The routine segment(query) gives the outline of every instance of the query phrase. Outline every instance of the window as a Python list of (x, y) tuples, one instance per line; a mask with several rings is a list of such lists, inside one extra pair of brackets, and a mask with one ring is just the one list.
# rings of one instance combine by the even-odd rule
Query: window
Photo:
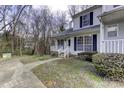
[(91, 25), (93, 25), (93, 12), (91, 12), (85, 15), (81, 16), (80, 17), (80, 28)]
[(92, 37), (93, 36), (80, 36), (82, 37), (78, 37), (77, 40), (77, 50), (82, 51), (92, 51), (93, 42)]
[(119, 6), (121, 5), (113, 5), (114, 8)]
[(58, 40), (58, 49), (63, 47), (64, 50), (64, 40)]
[(83, 26), (87, 26), (90, 25), (90, 15), (88, 14), (83, 16), (82, 17), (82, 24)]
[(55, 40), (51, 40), (51, 46), (55, 46)]
[(108, 33), (108, 37), (117, 37), (118, 25), (110, 25), (112, 26), (108, 26), (107, 29)]
[(85, 44), (91, 44), (92, 42), (92, 37), (90, 36), (84, 36), (85, 40)]
[(79, 37), (77, 39), (77, 49), (79, 50), (83, 50), (83, 36)]
[(84, 36), (85, 40), (84, 38), (85, 42), (84, 40), (85, 47), (85, 51), (92, 51), (93, 43), (92, 36)]

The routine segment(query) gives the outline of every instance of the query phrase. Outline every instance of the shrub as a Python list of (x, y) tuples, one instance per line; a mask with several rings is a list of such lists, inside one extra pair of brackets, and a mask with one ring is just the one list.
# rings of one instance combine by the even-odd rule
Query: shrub
[(22, 50), (22, 53), (25, 55), (32, 55), (32, 49), (28, 48), (26, 48)]
[(103, 54), (97, 54), (93, 55), (93, 60), (95, 67), (99, 73), (100, 73), (106, 77), (107, 77), (112, 80), (124, 81), (124, 54), (115, 54), (113, 53), (109, 54), (105, 54), (101, 53)]
[(96, 52), (80, 52), (82, 53), (78, 53), (78, 55), (81, 60), (90, 61), (92, 62), (92, 55), (96, 54)]
[(51, 51), (50, 55), (51, 53), (51, 56), (53, 56), (57, 57), (58, 56), (58, 52), (54, 51)]

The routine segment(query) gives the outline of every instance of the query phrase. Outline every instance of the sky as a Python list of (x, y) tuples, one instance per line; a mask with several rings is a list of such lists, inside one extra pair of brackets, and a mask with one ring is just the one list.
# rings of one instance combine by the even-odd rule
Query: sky
[(59, 10), (63, 11), (67, 11), (67, 5), (50, 5), (48, 6), (52, 8), (52, 11), (55, 11)]
[[(49, 5), (47, 6), (51, 8), (53, 12), (61, 10), (59, 11), (67, 11), (68, 7), (67, 5)], [(36, 5), (38, 6), (33, 6), (34, 8), (38, 8), (40, 6)]]

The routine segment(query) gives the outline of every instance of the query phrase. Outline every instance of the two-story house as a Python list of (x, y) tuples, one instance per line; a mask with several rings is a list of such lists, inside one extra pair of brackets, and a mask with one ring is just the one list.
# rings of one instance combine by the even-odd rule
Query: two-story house
[[(51, 50), (52, 51), (62, 52), (66, 54), (69, 53), (76, 55), (81, 52), (93, 52), (91, 51), (110, 53), (124, 53), (124, 14), (124, 8), (123, 6), (115, 5), (94, 5), (74, 15), (72, 20), (73, 24), (73, 28), (71, 28), (65, 31), (54, 36), (53, 37), (54, 43), (52, 43)], [(70, 52), (67, 52), (68, 51)]]

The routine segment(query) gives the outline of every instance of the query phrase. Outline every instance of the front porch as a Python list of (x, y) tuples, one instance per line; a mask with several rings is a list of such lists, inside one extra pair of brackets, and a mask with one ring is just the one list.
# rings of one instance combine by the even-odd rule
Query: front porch
[(102, 43), (102, 47), (103, 45), (102, 49), (102, 53), (120, 53), (124, 54), (124, 39), (119, 39), (115, 40), (103, 40)]
[(101, 25), (100, 28), (100, 52), (103, 53), (119, 53), (124, 54), (124, 8), (122, 7), (115, 9), (109, 12), (107, 12), (100, 16)]
[(57, 40), (57, 50), (59, 54), (62, 53), (66, 53), (74, 55), (78, 55), (78, 53), (83, 52), (97, 52), (99, 47), (98, 43), (99, 41), (99, 34), (97, 33), (90, 33), (86, 34), (80, 35), (74, 37), (74, 36), (66, 38), (67, 39), (61, 39)]

